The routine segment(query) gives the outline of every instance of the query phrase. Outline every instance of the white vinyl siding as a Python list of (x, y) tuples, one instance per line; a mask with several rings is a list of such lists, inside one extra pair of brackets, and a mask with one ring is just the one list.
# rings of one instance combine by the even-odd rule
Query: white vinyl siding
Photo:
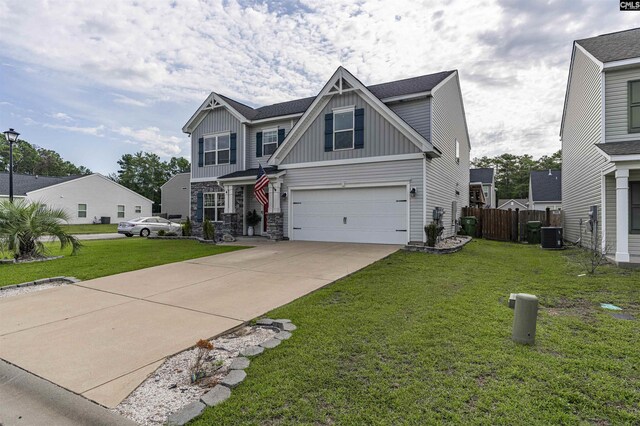
[[(599, 218), (601, 222), (601, 170), (606, 161), (595, 145), (601, 142), (601, 74), (599, 66), (578, 49), (575, 49), (572, 75), (568, 87), (569, 92), (567, 102), (562, 140), (562, 206), (564, 213), (564, 236), (567, 240), (575, 242), (581, 237), (580, 220), (584, 224), (588, 219), (589, 207), (593, 205), (599, 206)], [(582, 232), (583, 242), (585, 228), (583, 224)]]
[(605, 130), (606, 138), (606, 142), (612, 142), (632, 140), (636, 140), (640, 138), (638, 133), (629, 133), (629, 124), (628, 120), (629, 110), (629, 95), (628, 90), (630, 81), (640, 80), (640, 68), (622, 70), (606, 71), (605, 78), (605, 97), (606, 101), (605, 120), (606, 125)]
[(431, 123), (431, 97), (424, 98), (415, 100), (411, 100), (387, 104), (387, 106), (423, 136), (427, 140), (431, 140), (431, 131), (430, 127)]

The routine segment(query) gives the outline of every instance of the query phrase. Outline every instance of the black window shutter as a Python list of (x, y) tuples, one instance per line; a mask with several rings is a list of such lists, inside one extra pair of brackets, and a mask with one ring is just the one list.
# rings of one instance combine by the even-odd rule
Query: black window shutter
[(203, 193), (198, 191), (197, 196), (196, 217), (196, 221), (198, 222), (202, 222), (203, 220)]
[(256, 135), (256, 157), (262, 157), (262, 132), (257, 132)]
[(285, 129), (278, 129), (278, 147), (281, 145), (285, 138)]
[(236, 149), (237, 143), (237, 138), (236, 133), (231, 133), (230, 136), (230, 164), (236, 164), (236, 153), (237, 147)]
[(364, 108), (354, 110), (354, 149), (360, 149), (364, 148)]
[(333, 151), (333, 113), (328, 113), (330, 114), (325, 114), (325, 142), (324, 151), (329, 152)]
[(201, 137), (198, 140), (198, 167), (203, 167), (204, 163), (204, 139), (205, 138)]

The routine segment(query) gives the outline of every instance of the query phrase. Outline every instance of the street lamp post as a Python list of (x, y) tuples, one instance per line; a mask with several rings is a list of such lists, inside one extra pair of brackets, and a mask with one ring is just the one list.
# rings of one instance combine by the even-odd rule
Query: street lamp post
[(4, 132), (5, 137), (8, 142), (10, 147), (9, 160), (9, 194), (10, 202), (13, 203), (13, 145), (17, 140), (20, 134), (17, 132), (15, 132), (13, 128), (8, 129), (10, 130)]

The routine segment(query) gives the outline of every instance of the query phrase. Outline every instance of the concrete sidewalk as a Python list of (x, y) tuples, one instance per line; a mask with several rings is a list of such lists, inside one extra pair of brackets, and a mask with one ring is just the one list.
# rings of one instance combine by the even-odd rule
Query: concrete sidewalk
[(120, 274), (0, 300), (0, 357), (54, 383), (108, 407), (115, 407), (169, 356), (192, 346), (197, 340), (222, 334), (268, 311), (285, 304), (358, 270), (398, 250), (397, 246), (303, 242), (263, 243), (254, 248)]

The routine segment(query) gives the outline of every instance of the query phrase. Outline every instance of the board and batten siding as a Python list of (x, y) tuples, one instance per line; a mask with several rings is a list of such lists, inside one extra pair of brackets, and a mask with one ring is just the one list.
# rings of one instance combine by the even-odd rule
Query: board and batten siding
[[(415, 153), (420, 152), (419, 148), (406, 138), (401, 132), (374, 109), (371, 105), (355, 92), (349, 92), (342, 95), (334, 95), (284, 159), (281, 164), (289, 164), (335, 160)], [(364, 148), (324, 152), (325, 128), (325, 114), (331, 113), (333, 108), (353, 106), (357, 109), (364, 108)]]
[(606, 161), (594, 144), (601, 143), (601, 72), (598, 65), (585, 55), (581, 50), (576, 48), (574, 56), (573, 70), (568, 87), (568, 95), (562, 139), (562, 205), (564, 213), (564, 239), (575, 242), (581, 237), (580, 220), (583, 220), (582, 237), (585, 242), (585, 224), (588, 220), (589, 206), (598, 205), (599, 220), (601, 223), (601, 170)]
[[(615, 255), (616, 249), (616, 185), (615, 173), (610, 175), (606, 176), (606, 235), (607, 253), (611, 255)], [(628, 239), (629, 246), (628, 249), (631, 256), (640, 256), (640, 234), (629, 234)], [(640, 170), (630, 170), (629, 182), (640, 181)]]
[[(427, 190), (426, 209), (427, 224), (431, 222), (433, 209), (440, 207), (444, 208), (445, 212), (443, 220), (444, 237), (454, 235), (456, 230), (453, 221), (460, 217), (462, 207), (467, 206), (469, 202), (469, 179), (470, 157), (469, 141), (465, 123), (463, 105), (461, 99), (459, 82), (457, 78), (451, 78), (433, 93), (432, 103), (432, 142), (442, 153), (441, 157), (427, 160), (426, 169), (426, 186)], [(456, 143), (457, 138), (460, 148), (460, 160), (458, 164), (455, 157)], [(457, 207), (456, 212), (452, 212), (452, 204), (455, 200)]]
[(398, 102), (389, 104), (386, 105), (412, 127), (422, 135), (425, 139), (430, 140), (431, 138), (430, 129), (431, 121), (430, 117), (431, 113), (431, 100), (428, 96), (428, 98)]
[[(194, 130), (191, 136), (191, 158), (192, 170), (191, 175), (192, 179), (210, 178), (214, 178), (228, 174), (236, 171), (243, 170), (242, 158), (244, 154), (243, 149), (243, 142), (242, 125), (239, 120), (230, 113), (224, 108), (220, 107), (210, 111)], [(236, 164), (214, 165), (198, 167), (198, 140), (205, 135), (225, 132), (236, 133), (237, 142), (236, 149)]]
[[(341, 166), (327, 166), (298, 169), (288, 169), (285, 177), (282, 192), (288, 192), (291, 187), (309, 187), (338, 186), (343, 184), (375, 184), (391, 182), (409, 182), (410, 186), (418, 190), (415, 198), (408, 197), (410, 213), (410, 241), (422, 241), (424, 235), (422, 209), (424, 195), (422, 189), (423, 159), (408, 160), (345, 165)], [(288, 237), (289, 222), (288, 199), (282, 202), (282, 210), (284, 214), (284, 234)]]
[(285, 129), (285, 138), (293, 126), (297, 122), (297, 118), (293, 119), (288, 119), (255, 124), (249, 127), (247, 145), (247, 169), (257, 168), (260, 163), (265, 168), (270, 157), (271, 156), (256, 157), (256, 136), (258, 132), (263, 132), (263, 131), (276, 128), (281, 129)]
[(628, 81), (640, 80), (640, 69), (636, 68), (634, 69), (606, 71), (605, 76), (605, 128), (606, 142), (615, 142), (631, 140), (636, 140), (640, 138), (640, 133), (628, 133)]

